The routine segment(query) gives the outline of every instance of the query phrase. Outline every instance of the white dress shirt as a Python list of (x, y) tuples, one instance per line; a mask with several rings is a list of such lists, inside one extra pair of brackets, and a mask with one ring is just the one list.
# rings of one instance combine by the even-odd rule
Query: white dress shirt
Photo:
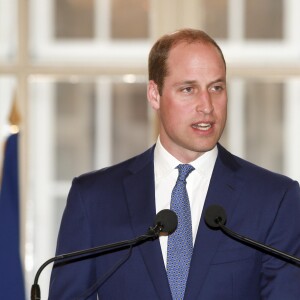
[[(187, 177), (187, 190), (189, 197), (192, 221), (193, 241), (194, 244), (196, 238), (198, 227), (210, 181), (218, 153), (217, 145), (212, 150), (205, 153), (194, 161), (189, 163), (196, 169)], [(154, 162), (155, 184), (155, 196), (156, 212), (170, 208), (171, 194), (176, 182), (178, 175), (178, 171), (176, 168), (181, 162), (171, 155), (162, 145), (159, 138), (158, 138), (154, 152)], [(168, 236), (161, 236), (160, 239), (161, 248), (165, 265), (166, 267), (167, 253), (167, 246)]]

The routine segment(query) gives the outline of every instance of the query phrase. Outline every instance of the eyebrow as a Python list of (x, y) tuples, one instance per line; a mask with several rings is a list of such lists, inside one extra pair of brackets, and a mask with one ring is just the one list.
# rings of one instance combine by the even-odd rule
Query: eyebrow
[(217, 83), (222, 83), (226, 84), (226, 78), (220, 78), (216, 80), (215, 80), (210, 83), (210, 85)]
[[(187, 81), (177, 82), (174, 84), (175, 88), (176, 86), (189, 85), (196, 85), (199, 83), (195, 80), (185, 80)], [(209, 85), (212, 85), (216, 83), (222, 83), (226, 84), (226, 79), (224, 78), (219, 78), (209, 83)]]

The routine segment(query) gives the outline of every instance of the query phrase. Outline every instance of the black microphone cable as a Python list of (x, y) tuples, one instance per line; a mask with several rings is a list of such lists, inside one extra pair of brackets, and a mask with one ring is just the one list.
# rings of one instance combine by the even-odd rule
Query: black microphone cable
[(132, 246), (131, 244), (128, 253), (115, 264), (101, 277), (81, 295), (77, 298), (74, 300), (84, 300), (86, 299), (96, 291), (111, 275), (129, 259), (132, 253), (133, 244)]

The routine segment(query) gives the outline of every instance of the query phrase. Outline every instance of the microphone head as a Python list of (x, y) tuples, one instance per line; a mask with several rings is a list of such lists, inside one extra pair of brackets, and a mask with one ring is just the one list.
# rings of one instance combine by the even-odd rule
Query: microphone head
[(178, 220), (177, 216), (175, 212), (169, 209), (164, 209), (157, 213), (157, 214), (155, 218), (155, 224), (160, 226), (162, 227), (161, 232), (166, 233), (169, 235), (175, 231), (177, 227), (178, 221)]
[(205, 212), (205, 221), (208, 226), (212, 228), (216, 229), (220, 227), (220, 223), (221, 225), (225, 225), (227, 217), (226, 218), (226, 213), (223, 207), (219, 205), (212, 205), (208, 207)]

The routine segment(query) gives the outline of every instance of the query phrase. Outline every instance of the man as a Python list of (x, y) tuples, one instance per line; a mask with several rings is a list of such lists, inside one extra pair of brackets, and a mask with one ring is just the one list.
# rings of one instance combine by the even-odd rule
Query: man
[[(226, 299), (290, 299), (300, 299), (300, 268), (235, 241), (218, 231), (213, 231), (205, 225), (203, 212), (210, 204), (218, 204), (224, 207), (228, 216), (227, 226), (235, 231), (293, 255), (300, 256), (300, 193), (298, 183), (253, 165), (231, 154), (218, 144), (226, 122), (227, 106), (226, 79), (226, 65), (220, 48), (208, 35), (199, 30), (185, 29), (162, 37), (154, 45), (149, 56), (149, 72), (148, 99), (151, 106), (157, 112), (160, 122), (159, 137), (155, 146), (138, 156), (114, 166), (76, 178), (73, 182), (64, 214), (58, 239), (57, 254), (98, 246), (132, 238), (142, 235), (153, 221), (156, 212), (173, 206), (173, 188), (177, 181), (179, 165), (192, 166), (181, 189), (188, 198), (191, 222), (191, 239), (192, 257), (187, 260), (186, 266), (181, 266), (182, 258), (176, 259), (181, 270), (173, 272), (180, 276), (187, 272), (182, 289), (177, 278), (175, 285), (171, 268), (172, 255), (176, 256), (180, 250), (170, 245), (179, 228), (172, 235), (134, 247), (131, 252), (125, 249), (67, 265), (58, 264), (54, 266), (50, 288), (50, 299), (75, 299), (86, 292), (98, 279), (97, 292), (99, 299), (173, 299), (201, 299), (205, 300)], [(179, 227), (188, 217), (179, 217)], [(95, 293), (87, 299), (97, 299)], [(177, 238), (185, 238), (187, 233)]]

